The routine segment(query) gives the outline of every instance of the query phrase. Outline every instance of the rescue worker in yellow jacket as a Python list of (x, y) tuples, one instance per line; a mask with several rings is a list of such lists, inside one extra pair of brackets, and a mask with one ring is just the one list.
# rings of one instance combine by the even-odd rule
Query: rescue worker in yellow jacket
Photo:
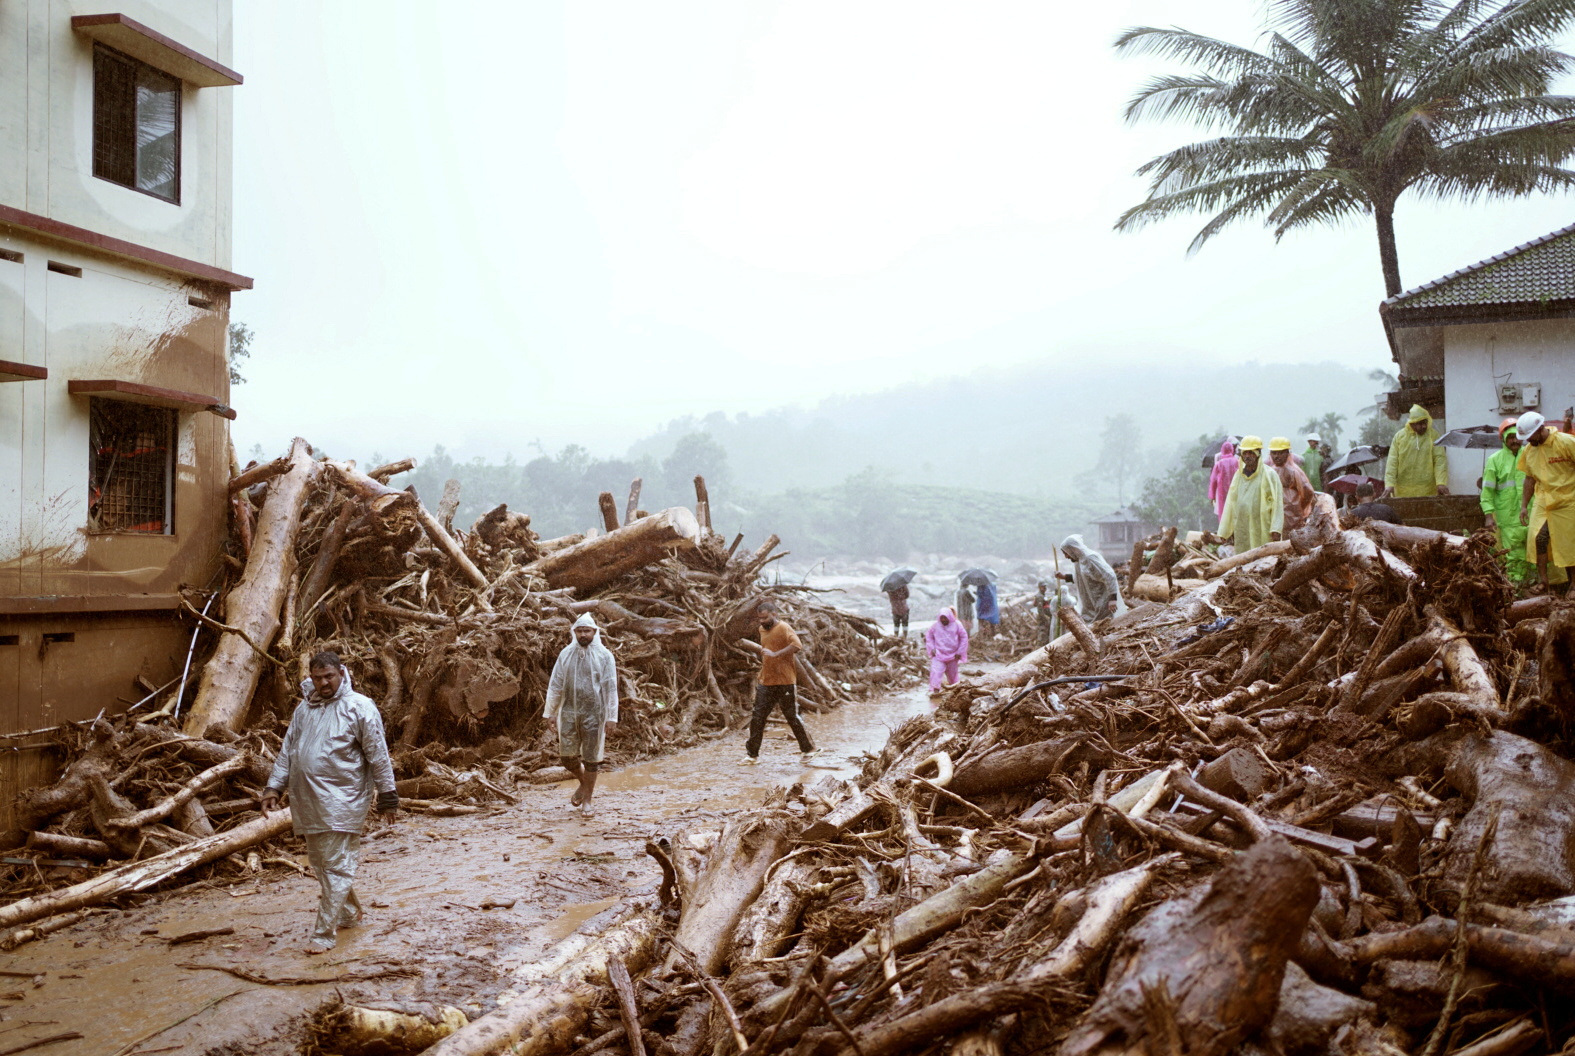
[(1218, 535), (1228, 541), (1234, 541), (1237, 552), (1243, 552), (1280, 539), (1284, 528), (1283, 490), (1279, 473), (1262, 465), (1263, 440), (1257, 436), (1245, 436), (1239, 446), (1241, 463), (1231, 483), (1221, 517)]
[(1396, 432), (1392, 441), (1384, 477), (1385, 490), (1381, 497), (1419, 497), (1448, 494), (1448, 468), (1445, 450), (1436, 445), (1439, 438), (1429, 413), (1420, 405), (1412, 405), (1406, 425)]

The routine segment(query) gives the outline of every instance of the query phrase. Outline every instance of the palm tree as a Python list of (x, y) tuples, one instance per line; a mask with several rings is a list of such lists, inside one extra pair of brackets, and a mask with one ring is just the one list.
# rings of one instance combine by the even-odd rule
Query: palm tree
[(1214, 213), (1191, 243), (1190, 253), (1233, 221), (1261, 214), (1277, 239), (1295, 228), (1367, 214), (1375, 219), (1386, 295), (1402, 291), (1393, 224), (1395, 204), (1406, 191), (1437, 199), (1513, 196), (1575, 187), (1575, 171), (1561, 166), (1575, 151), (1575, 97), (1549, 94), (1556, 77), (1575, 69), (1575, 58), (1546, 43), (1575, 23), (1575, 0), (1269, 0), (1272, 29), (1262, 52), (1176, 28), (1137, 27), (1122, 33), (1115, 46), (1119, 52), (1155, 55), (1188, 63), (1200, 72), (1156, 77), (1126, 107), (1126, 119), (1183, 117), (1226, 134), (1154, 157), (1137, 171), (1151, 178), (1148, 198), (1122, 215), (1115, 227), (1123, 231), (1182, 212)]

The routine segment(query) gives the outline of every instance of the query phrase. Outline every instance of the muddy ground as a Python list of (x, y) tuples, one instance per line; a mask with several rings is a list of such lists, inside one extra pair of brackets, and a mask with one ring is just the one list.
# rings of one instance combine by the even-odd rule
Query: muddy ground
[[(462, 1007), (472, 1018), (494, 1008), (512, 967), (532, 960), (592, 915), (631, 893), (654, 889), (660, 871), (642, 849), (649, 834), (706, 822), (757, 804), (768, 790), (828, 771), (851, 777), (862, 752), (878, 750), (897, 723), (930, 706), (922, 686), (805, 719), (825, 757), (807, 771), (784, 724), (772, 723), (758, 766), (743, 766), (743, 731), (731, 731), (706, 745), (602, 775), (593, 818), (582, 818), (566, 804), (572, 785), (522, 786), (519, 806), (455, 819), (405, 814), (367, 839), (357, 889), (369, 912), (363, 926), (342, 932), (338, 948), (329, 955), (309, 958), (300, 952), (315, 910), (318, 884), (305, 873), (304, 845), (291, 848), (301, 873), (275, 863), (254, 881), (222, 887), (199, 884), (146, 897), (134, 908), (106, 913), (15, 951), (0, 962), (0, 1051), (53, 1035), (77, 1031), (81, 1036), (33, 1050), (45, 1056), (149, 1056), (154, 1053), (214, 1056), (282, 1056), (297, 1050), (306, 1016), (325, 999), (430, 1001)], [(234, 933), (172, 946), (169, 938), (228, 926)], [(270, 982), (247, 981), (217, 967), (233, 968)], [(313, 980), (303, 985), (280, 985), (291, 978)]]

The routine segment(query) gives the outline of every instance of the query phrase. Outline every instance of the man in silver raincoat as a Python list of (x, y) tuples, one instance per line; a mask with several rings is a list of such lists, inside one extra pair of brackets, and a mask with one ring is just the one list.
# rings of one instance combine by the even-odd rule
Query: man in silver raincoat
[(265, 816), (278, 807), (280, 794), (288, 790), (294, 832), (305, 837), (309, 861), (322, 886), (318, 914), (305, 951), (312, 955), (333, 949), (338, 928), (360, 924), (364, 911), (352, 887), (359, 864), (361, 834), (374, 801), (378, 814), (389, 821), (399, 809), (395, 781), (380, 714), (372, 700), (352, 690), (350, 676), (338, 654), (323, 651), (310, 658), (309, 678), (301, 683), (303, 699), (295, 710), (260, 805)]
[(555, 719), (561, 763), (581, 782), (570, 801), (588, 815), (607, 737), (615, 731), (619, 716), (618, 686), (615, 660), (610, 650), (601, 642), (599, 628), (590, 613), (581, 614), (571, 629), (572, 641), (560, 652), (550, 676), (543, 716), (548, 722)]

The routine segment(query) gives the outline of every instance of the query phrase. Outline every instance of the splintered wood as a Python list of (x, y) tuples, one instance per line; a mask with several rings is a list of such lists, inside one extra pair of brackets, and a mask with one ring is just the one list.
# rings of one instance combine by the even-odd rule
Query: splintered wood
[[(665, 921), (648, 969), (633, 974), (633, 1003), (601, 986), (599, 1020), (627, 1025), (551, 1052), (625, 1053), (629, 1015), (667, 1056), (746, 1051), (815, 1054), (981, 1053), (1154, 1054), (1467, 1053), (1476, 1056), (1568, 1051), (1575, 1028), (1575, 784), (1567, 690), (1550, 693), (1538, 666), (1564, 647), (1564, 605), (1516, 605), (1488, 538), (1341, 530), (1329, 517), (1288, 541), (1223, 561), (1180, 546), (1168, 531), (1141, 575), (1203, 584), (1069, 633), (1004, 668), (951, 689), (938, 712), (908, 720), (854, 782), (794, 786), (715, 832), (666, 834), (647, 845), (669, 876), (659, 899)], [(506, 1052), (464, 1043), (487, 1017), (448, 1040), (454, 1053)]]

